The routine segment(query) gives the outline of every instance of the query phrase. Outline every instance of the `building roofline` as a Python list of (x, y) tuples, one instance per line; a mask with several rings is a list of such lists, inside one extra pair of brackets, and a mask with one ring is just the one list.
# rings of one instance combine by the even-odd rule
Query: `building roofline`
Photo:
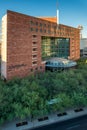
[[(42, 19), (37, 16), (37, 17), (25, 14), (14, 11), (10, 10), (7, 10), (7, 14), (10, 12), (15, 13), (26, 16), (27, 17), (32, 17), (36, 19), (40, 19), (42, 21), (49, 22), (50, 23), (57, 24), (57, 23), (45, 20)], [(79, 30), (78, 28), (66, 25), (62, 24), (58, 24), (60, 25), (72, 28)], [(52, 16), (49, 17), (52, 18)], [(43, 18), (45, 17), (44, 15)], [(48, 17), (50, 16), (45, 16)], [(54, 16), (53, 17), (54, 19)]]

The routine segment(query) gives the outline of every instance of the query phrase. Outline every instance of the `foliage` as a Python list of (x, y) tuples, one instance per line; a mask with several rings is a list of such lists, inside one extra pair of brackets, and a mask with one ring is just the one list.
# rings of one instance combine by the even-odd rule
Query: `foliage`
[[(23, 79), (16, 78), (5, 83), (4, 81), (0, 80), (0, 123), (2, 123), (7, 120), (12, 120), (17, 118), (21, 119), (25, 119), (26, 117), (30, 117), (31, 119), (35, 118), (39, 116), (42, 116), (48, 113), (48, 112), (59, 111), (63, 111), (70, 108), (75, 107), (87, 106), (87, 81), (86, 83), (87, 75), (87, 71), (86, 73), (87, 68), (87, 64), (84, 64), (84, 66), (82, 65), (78, 65), (78, 68), (73, 70), (64, 71), (60, 73), (58, 72), (46, 72), (42, 74), (32, 75), (27, 77)], [(61, 99), (58, 102), (51, 105), (48, 105), (48, 101), (52, 100), (50, 99)]]

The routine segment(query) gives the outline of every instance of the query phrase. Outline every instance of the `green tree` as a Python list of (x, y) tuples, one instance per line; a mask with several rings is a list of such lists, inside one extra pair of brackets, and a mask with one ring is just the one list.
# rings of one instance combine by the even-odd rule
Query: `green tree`
[(82, 93), (78, 93), (74, 92), (72, 96), (73, 106), (76, 107), (83, 107), (87, 105), (87, 98), (85, 98), (85, 97)]

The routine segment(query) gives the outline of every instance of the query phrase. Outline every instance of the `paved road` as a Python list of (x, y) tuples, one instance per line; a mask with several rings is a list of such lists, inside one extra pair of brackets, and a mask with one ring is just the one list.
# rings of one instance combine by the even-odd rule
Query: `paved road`
[[(87, 115), (86, 115), (78, 118), (77, 118), (66, 121), (60, 122), (62, 123), (57, 123), (42, 127), (40, 127), (32, 130), (87, 130)], [(27, 128), (27, 130), (28, 130), (28, 129)]]

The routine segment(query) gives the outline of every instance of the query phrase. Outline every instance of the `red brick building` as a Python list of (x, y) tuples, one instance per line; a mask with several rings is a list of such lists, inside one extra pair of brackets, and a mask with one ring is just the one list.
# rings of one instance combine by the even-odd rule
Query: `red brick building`
[[(64, 54), (70, 59), (76, 60), (79, 59), (80, 55), (80, 40), (79, 29), (59, 24), (57, 27), (56, 18), (38, 18), (14, 12), (8, 10), (6, 15), (2, 18), (2, 56), (1, 73), (2, 77), (6, 78), (7, 79), (11, 79), (11, 78), (16, 76), (21, 77), (23, 77), (32, 73), (37, 72), (43, 72), (45, 69), (45, 64), (43, 60), (43, 56), (41, 55), (44, 55), (44, 57), (49, 56), (56, 54), (61, 57), (62, 53)], [(67, 44), (69, 42), (68, 46), (65, 46), (66, 50), (66, 53), (64, 50), (63, 46), (60, 46), (60, 50), (62, 47), (61, 54), (58, 50), (58, 54), (57, 52), (57, 48), (55, 48), (56, 52), (52, 49), (54, 45), (52, 47), (50, 47), (52, 42), (54, 43), (55, 41), (55, 47), (57, 44), (58, 43), (58, 39), (61, 44), (58, 44), (59, 45), (65, 45), (64, 40)], [(44, 50), (43, 48), (42, 44), (43, 46), (44, 44)], [(68, 49), (68, 54), (67, 52)], [(46, 46), (45, 44), (46, 42)]]

